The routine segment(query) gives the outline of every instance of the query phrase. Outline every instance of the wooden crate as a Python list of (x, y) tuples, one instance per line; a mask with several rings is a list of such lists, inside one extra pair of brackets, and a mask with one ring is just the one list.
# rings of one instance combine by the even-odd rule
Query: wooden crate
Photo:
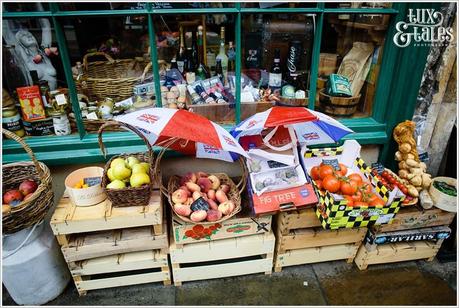
[(68, 234), (128, 228), (132, 227), (149, 226), (153, 226), (155, 235), (159, 235), (163, 233), (162, 227), (163, 213), (162, 199), (159, 190), (153, 190), (149, 204), (144, 206), (122, 207), (113, 207), (111, 203), (108, 199), (94, 206), (80, 207), (73, 205), (67, 193), (64, 194), (56, 208), (50, 223), (53, 231), (61, 245), (68, 244)]
[(75, 262), (69, 265), (77, 290), (80, 296), (85, 295), (90, 290), (156, 282), (162, 282), (166, 285), (170, 285), (171, 281), (170, 270), (169, 268), (167, 254), (162, 253), (158, 250), (148, 250), (144, 251), (127, 253), (95, 258), (87, 260)]
[[(143, 227), (138, 227), (86, 233), (80, 233), (69, 236), (68, 244), (64, 244), (61, 248), (66, 261), (71, 262), (116, 254), (124, 253), (147, 250), (159, 249), (164, 254), (168, 254), (168, 237), (166, 232), (160, 235), (154, 235), (154, 226), (145, 226)], [(163, 230), (167, 230), (165, 220), (163, 223)]]
[(178, 249), (171, 238), (170, 255), (173, 275), (174, 285), (179, 286), (183, 283), (181, 282), (245, 275), (257, 273), (271, 274), (272, 267), (275, 238), (272, 232), (260, 234), (214, 241), (204, 242), (186, 245)]
[(409, 207), (401, 208), (395, 216), (390, 224), (381, 225), (372, 227), (378, 232), (384, 232), (404, 230), (428, 227), (447, 225), (451, 224), (456, 214), (456, 213), (447, 212), (437, 208), (433, 208), (426, 210), (421, 210), (413, 206)]
[(281, 271), (283, 267), (288, 266), (320, 262), (345, 259), (349, 262), (352, 262), (363, 239), (367, 231), (367, 228), (337, 229), (339, 230), (324, 230), (321, 226), (320, 222), (315, 213), (315, 209), (310, 208), (302, 210), (280, 213), (277, 217), (277, 221), (276, 235), (277, 239), (275, 251), (274, 270), (277, 272)]
[(425, 259), (428, 261), (432, 261), (440, 248), (443, 240), (440, 240), (436, 242), (425, 241), (405, 242), (390, 244), (378, 245), (374, 251), (370, 251), (363, 245), (360, 247), (355, 258), (355, 263), (360, 270), (364, 270), (367, 269), (368, 265), (417, 260), (420, 259)]
[(271, 231), (272, 216), (254, 217), (250, 217), (245, 213), (238, 214), (234, 217), (220, 223), (209, 225), (193, 224), (182, 221), (176, 215), (172, 213), (171, 218), (171, 228), (173, 239), (177, 248), (181, 248), (185, 244), (192, 244), (200, 242), (204, 242), (244, 236), (266, 233)]

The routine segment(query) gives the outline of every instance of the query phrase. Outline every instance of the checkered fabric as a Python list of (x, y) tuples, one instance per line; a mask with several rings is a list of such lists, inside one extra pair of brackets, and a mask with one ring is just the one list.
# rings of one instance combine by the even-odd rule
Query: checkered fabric
[(339, 147), (334, 147), (324, 148), (312, 149), (305, 151), (304, 156), (306, 158), (317, 157), (332, 156), (341, 155), (343, 152), (343, 147), (341, 146)]

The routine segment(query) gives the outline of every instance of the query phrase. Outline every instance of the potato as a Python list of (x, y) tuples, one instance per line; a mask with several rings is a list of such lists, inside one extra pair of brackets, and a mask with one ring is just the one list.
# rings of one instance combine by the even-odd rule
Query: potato
[(411, 145), (407, 143), (402, 143), (404, 144), (401, 144), (399, 148), (400, 152), (407, 154), (412, 150)]
[(417, 186), (415, 187), (418, 192), (420, 192), (423, 188), (421, 186)]
[(424, 162), (420, 162), (419, 164), (419, 168), (420, 168), (425, 172), (427, 170), (427, 166)]
[(424, 172), (419, 168), (409, 168), (411, 174), (412, 173), (418, 175), (422, 175)]
[(407, 154), (406, 155), (406, 159), (413, 159), (414, 161), (415, 157), (413, 154), (409, 153)]
[(408, 173), (409, 174), (407, 170), (399, 170), (398, 174), (400, 178), (404, 179), (408, 177)]
[(421, 186), (422, 182), (422, 178), (421, 175), (417, 175), (411, 179), (410, 182), (415, 186)]
[(403, 159), (402, 153), (399, 151), (398, 150), (395, 154), (395, 160), (398, 161), (402, 161)]
[(422, 187), (425, 189), (429, 188), (431, 184), (432, 181), (431, 176), (430, 174), (425, 173), (423, 174), (422, 175)]
[(413, 159), (408, 159), (405, 161), (408, 166), (411, 167), (415, 168), (419, 167), (419, 163)]
[(417, 175), (413, 173), (412, 173), (408, 173), (406, 178), (409, 182), (410, 181)]

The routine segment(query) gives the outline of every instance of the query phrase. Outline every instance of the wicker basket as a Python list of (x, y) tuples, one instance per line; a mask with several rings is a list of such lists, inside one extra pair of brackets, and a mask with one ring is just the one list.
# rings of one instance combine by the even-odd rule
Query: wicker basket
[[(148, 153), (144, 153), (122, 154), (111, 158), (105, 165), (101, 184), (108, 198), (112, 203), (112, 205), (116, 207), (137, 206), (143, 206), (148, 204), (149, 202), (151, 192), (151, 188), (156, 179), (154, 176), (153, 167), (153, 153), (148, 141), (143, 134), (134, 127), (128, 124), (115, 121), (108, 121), (99, 128), (98, 137), (99, 146), (105, 158), (106, 155), (106, 150), (102, 140), (102, 133), (107, 127), (114, 126), (123, 127), (128, 129), (137, 134), (145, 143), (148, 149)], [(107, 171), (110, 167), (112, 160), (118, 157), (125, 158), (130, 156), (134, 156), (141, 162), (146, 162), (150, 164), (149, 174), (151, 182), (150, 184), (145, 184), (139, 187), (128, 187), (120, 189), (107, 189), (106, 187), (109, 181), (107, 174)]]
[(333, 97), (326, 94), (325, 93), (323, 88), (319, 93), (319, 97), (321, 106), (324, 112), (331, 115), (344, 116), (350, 116), (354, 114), (357, 110), (357, 109), (361, 95), (356, 96), (352, 97)]
[(230, 189), (227, 195), (228, 199), (234, 202), (235, 208), (231, 214), (223, 216), (220, 220), (211, 222), (203, 221), (199, 222), (195, 222), (188, 218), (177, 214), (174, 209), (172, 199), (172, 194), (179, 186), (180, 177), (176, 175), (171, 177), (168, 182), (168, 186), (167, 188), (162, 185), (162, 181), (159, 175), (160, 163), (161, 159), (168, 147), (174, 143), (180, 140), (176, 138), (172, 138), (158, 144), (162, 148), (157, 157), (155, 164), (155, 174), (161, 191), (168, 200), (168, 202), (173, 212), (183, 221), (188, 223), (205, 225), (219, 223), (227, 220), (237, 214), (242, 210), (241, 203), (241, 195), (246, 186), (247, 176), (247, 171), (244, 163), (241, 157), (239, 160), (243, 173), (241, 178), (237, 185), (229, 176), (223, 173), (211, 173), (216, 176), (217, 176), (222, 184), (227, 184), (230, 188)]
[[(76, 75), (73, 76), (79, 93), (87, 93), (90, 100), (103, 100), (108, 97), (118, 101), (126, 99), (132, 96), (133, 86), (141, 80), (143, 73), (148, 70), (147, 62), (134, 59), (121, 59), (115, 60), (107, 54), (102, 52), (93, 52), (85, 55), (83, 59), (83, 74), (78, 81)], [(104, 56), (108, 61), (100, 61), (88, 62), (88, 58), (94, 56)], [(127, 77), (126, 73), (130, 71), (134, 71), (136, 77)]]
[(8, 164), (2, 166), (2, 184), (3, 192), (10, 189), (17, 189), (21, 182), (28, 179), (31, 179), (39, 183), (38, 187), (29, 199), (20, 203), (18, 206), (12, 207), (8, 212), (3, 212), (2, 223), (2, 229), (5, 234), (11, 234), (41, 222), (47, 214), (48, 210), (53, 204), (54, 193), (52, 189), (52, 179), (49, 168), (43, 163), (38, 161), (31, 149), (22, 139), (15, 134), (2, 128), (2, 133), (9, 138), (14, 140), (20, 144), (31, 158), (32, 162), (20, 162)]

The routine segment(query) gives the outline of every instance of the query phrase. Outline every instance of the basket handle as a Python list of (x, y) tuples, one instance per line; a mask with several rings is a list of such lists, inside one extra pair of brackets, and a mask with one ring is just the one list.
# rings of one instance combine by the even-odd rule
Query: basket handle
[(42, 178), (44, 177), (44, 172), (41, 167), (32, 150), (23, 139), (12, 132), (3, 128), (2, 129), (2, 134), (3, 134), (19, 143), (27, 153), (31, 159), (34, 164), (37, 171), (41, 179)]
[(244, 162), (244, 160), (242, 156), (241, 155), (238, 161), (239, 161), (242, 171), (242, 176), (240, 180), (236, 185), (236, 186), (239, 190), (239, 192), (242, 196), (242, 193), (246, 186), (247, 182), (248, 173), (247, 168)]
[(154, 168), (154, 175), (156, 179), (160, 190), (166, 198), (167, 197), (169, 196), (168, 189), (164, 186), (163, 185), (159, 175), (160, 166), (160, 162), (164, 154), (169, 147), (174, 143), (179, 140), (181, 140), (179, 138), (173, 137), (160, 142), (156, 145), (161, 147), (161, 148), (156, 158)]
[(136, 128), (132, 125), (123, 122), (119, 122), (114, 120), (110, 121), (108, 121), (101, 126), (100, 127), (98, 131), (98, 141), (100, 149), (105, 159), (106, 155), (106, 149), (103, 143), (102, 136), (102, 134), (105, 128), (113, 126), (126, 128), (131, 131), (138, 135), (145, 143), (147, 147), (148, 151), (150, 165), (152, 164), (154, 156), (152, 149), (152, 148), (149, 143), (145, 136)]
[(141, 76), (141, 81), (142, 83), (145, 79), (147, 73), (148, 73), (152, 66), (152, 62), (148, 62), (148, 63), (145, 67), (143, 72)]
[(87, 53), (83, 58), (83, 66), (87, 72), (88, 66), (88, 59), (89, 57), (98, 56), (103, 56), (111, 63), (113, 63), (115, 61), (111, 56), (106, 53), (102, 52), (94, 52), (90, 53)]

